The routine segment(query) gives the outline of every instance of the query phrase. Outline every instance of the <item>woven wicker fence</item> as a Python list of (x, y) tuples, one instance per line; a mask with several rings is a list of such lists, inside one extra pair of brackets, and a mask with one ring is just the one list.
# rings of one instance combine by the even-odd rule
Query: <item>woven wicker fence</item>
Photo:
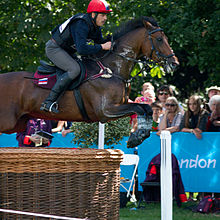
[[(0, 204), (2, 208), (23, 211), (71, 217), (79, 218), (100, 219), (119, 219), (119, 197), (120, 175), (120, 163), (122, 160), (122, 152), (118, 150), (75, 149), (56, 149), (26, 148), (0, 148)], [(44, 218), (34, 217), (11, 214), (1, 213), (0, 218), (4, 220), (23, 219), (46, 219)]]

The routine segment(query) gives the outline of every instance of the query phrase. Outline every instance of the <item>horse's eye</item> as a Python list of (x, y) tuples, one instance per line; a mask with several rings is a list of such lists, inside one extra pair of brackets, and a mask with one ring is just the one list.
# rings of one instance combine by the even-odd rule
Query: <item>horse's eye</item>
[(162, 42), (163, 39), (160, 37), (158, 37), (157, 40), (158, 42)]

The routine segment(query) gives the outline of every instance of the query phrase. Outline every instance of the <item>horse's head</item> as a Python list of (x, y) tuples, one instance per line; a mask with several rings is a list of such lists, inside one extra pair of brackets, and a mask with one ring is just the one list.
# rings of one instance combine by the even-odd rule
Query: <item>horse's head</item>
[(168, 42), (168, 40), (166, 36), (161, 28), (157, 26), (155, 26), (147, 20), (143, 20), (144, 24), (144, 26), (146, 29), (145, 39), (142, 43), (141, 47), (142, 51), (143, 54), (149, 58), (152, 59), (162, 65), (163, 65), (164, 69), (167, 73), (174, 71), (175, 69), (179, 64), (178, 60), (170, 46)]

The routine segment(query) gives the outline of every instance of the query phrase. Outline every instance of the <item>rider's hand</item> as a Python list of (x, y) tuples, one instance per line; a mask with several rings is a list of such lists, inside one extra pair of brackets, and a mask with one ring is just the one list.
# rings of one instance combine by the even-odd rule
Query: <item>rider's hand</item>
[(103, 50), (110, 50), (111, 46), (111, 42), (109, 41), (103, 44), (101, 44)]

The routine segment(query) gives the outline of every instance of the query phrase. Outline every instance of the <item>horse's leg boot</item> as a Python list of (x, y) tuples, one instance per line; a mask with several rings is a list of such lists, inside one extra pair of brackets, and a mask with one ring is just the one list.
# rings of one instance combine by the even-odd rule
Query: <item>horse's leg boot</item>
[(49, 95), (42, 104), (40, 108), (40, 110), (45, 111), (56, 113), (56, 114), (59, 113), (57, 100), (60, 95), (67, 87), (72, 81), (73, 80), (69, 77), (67, 72), (66, 72), (62, 74), (62, 75), (57, 81), (53, 87)]

